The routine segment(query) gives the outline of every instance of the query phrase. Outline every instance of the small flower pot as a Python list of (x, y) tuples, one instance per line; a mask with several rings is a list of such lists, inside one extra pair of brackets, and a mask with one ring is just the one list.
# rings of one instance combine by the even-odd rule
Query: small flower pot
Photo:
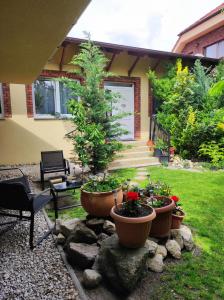
[(172, 222), (171, 229), (179, 229), (182, 222), (185, 216), (185, 213), (183, 211), (179, 211), (180, 215), (172, 214)]
[[(87, 213), (93, 216), (100, 217), (106, 217), (110, 216), (110, 212), (115, 203), (114, 195), (112, 191), (106, 192), (91, 192), (85, 191), (82, 187), (81, 189), (81, 202), (82, 206)], [(117, 191), (117, 204), (122, 203), (123, 197), (123, 193), (121, 188), (119, 188), (115, 191)]]
[(160, 157), (162, 154), (162, 150), (158, 149), (159, 148), (154, 148), (154, 154), (152, 154), (156, 157)]
[[(114, 219), (117, 232), (120, 244), (128, 248), (138, 248), (143, 247), (145, 243), (150, 231), (152, 221), (156, 216), (155, 210), (151, 207), (147, 205), (144, 205), (145, 208), (149, 210), (149, 214), (147, 216), (139, 217), (125, 217), (120, 215), (116, 213), (116, 209), (115, 205), (111, 210), (110, 216)], [(118, 204), (118, 208), (122, 208), (122, 204)]]
[(175, 207), (175, 205), (174, 201), (167, 197), (161, 196), (163, 197), (157, 196), (156, 197), (157, 199), (164, 198), (165, 198), (168, 200), (169, 204), (163, 207), (157, 208), (155, 208), (156, 216), (152, 223), (150, 234), (151, 237), (162, 238), (168, 237), (170, 235), (170, 231), (172, 222), (172, 212)]
[(161, 155), (159, 158), (160, 163), (164, 164), (168, 164), (169, 162), (169, 156), (167, 155)]

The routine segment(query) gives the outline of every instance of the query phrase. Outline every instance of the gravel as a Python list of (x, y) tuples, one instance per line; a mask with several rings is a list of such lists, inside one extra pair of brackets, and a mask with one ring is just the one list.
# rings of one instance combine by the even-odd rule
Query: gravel
[[(6, 226), (0, 228), (0, 300), (31, 300), (35, 299), (63, 300), (72, 299), (76, 300), (80, 299), (78, 294), (56, 247), (52, 236), (51, 235), (32, 251), (29, 249), (29, 222), (21, 222), (12, 228), (2, 233), (3, 228), (6, 229)], [(46, 221), (42, 212), (39, 212), (35, 217), (35, 240), (43, 234), (44, 231), (48, 229)], [(0, 223), (4, 222), (7, 218), (0, 216)]]

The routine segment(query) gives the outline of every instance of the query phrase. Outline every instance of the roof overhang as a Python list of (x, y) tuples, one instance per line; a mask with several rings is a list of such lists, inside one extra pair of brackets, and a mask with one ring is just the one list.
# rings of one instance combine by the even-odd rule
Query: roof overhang
[(0, 38), (1, 42), (0, 53), (0, 82), (23, 83), (30, 83), (34, 81), (41, 72), (44, 66), (47, 61), (64, 39), (71, 28), (77, 21), (80, 16), (91, 0), (21, 0), (17, 1), (13, 0), (1, 1), (0, 18)]
[(194, 27), (186, 31), (184, 31), (180, 34), (178, 39), (175, 45), (174, 46), (172, 51), (177, 53), (181, 53), (185, 46), (185, 45), (194, 40), (200, 37), (205, 35), (210, 32), (220, 27), (224, 26), (224, 13), (220, 13), (213, 16)]

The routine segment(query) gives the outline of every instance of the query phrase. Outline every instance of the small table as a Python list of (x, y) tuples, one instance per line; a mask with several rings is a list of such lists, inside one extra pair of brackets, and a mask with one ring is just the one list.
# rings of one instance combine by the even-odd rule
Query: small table
[[(70, 190), (74, 190), (81, 187), (83, 183), (83, 181), (81, 180), (76, 180), (64, 181), (66, 180), (64, 176), (60, 176), (62, 177), (58, 177), (50, 178), (49, 180), (50, 186), (54, 191), (56, 195), (56, 200), (58, 203), (58, 200), (64, 198), (62, 197), (66, 197), (66, 195), (61, 195), (59, 194)], [(81, 206), (80, 202), (79, 204), (68, 205), (64, 206), (58, 208), (58, 204), (57, 206), (57, 210), (61, 210), (76, 207)], [(61, 182), (56, 182), (57, 180), (61, 180)]]

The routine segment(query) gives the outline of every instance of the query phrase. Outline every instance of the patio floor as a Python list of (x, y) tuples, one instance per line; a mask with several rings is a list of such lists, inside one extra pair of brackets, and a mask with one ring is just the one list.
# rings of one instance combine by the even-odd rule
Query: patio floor
[[(58, 299), (62, 300), (72, 299), (76, 300), (80, 299), (66, 268), (61, 259), (59, 252), (55, 246), (53, 238), (51, 235), (32, 251), (29, 248), (28, 240), (29, 234), (29, 222), (21, 222), (13, 228), (0, 235), (0, 300), (42, 299), (54, 300)], [(39, 212), (35, 218), (35, 237), (40, 236), (43, 231), (48, 229), (46, 221), (42, 212)]]

